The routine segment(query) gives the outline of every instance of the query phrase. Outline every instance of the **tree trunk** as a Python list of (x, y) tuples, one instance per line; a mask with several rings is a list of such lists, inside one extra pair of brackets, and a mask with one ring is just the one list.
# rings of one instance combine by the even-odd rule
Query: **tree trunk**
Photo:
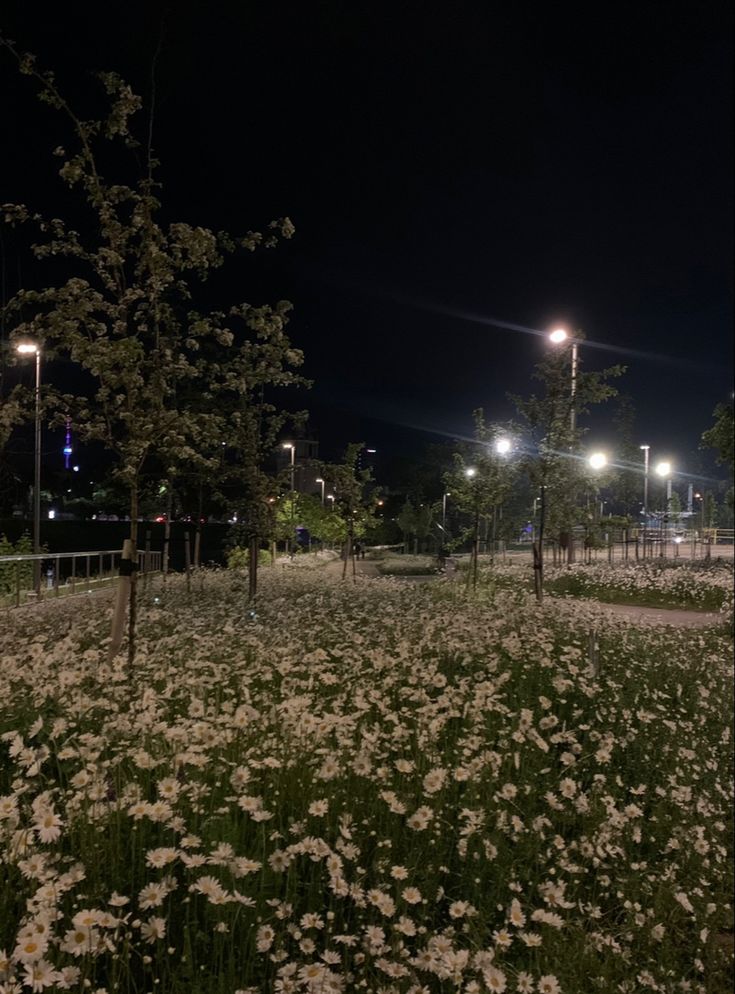
[[(347, 574), (347, 565), (352, 557), (352, 534), (351, 530), (348, 530), (345, 553), (342, 578), (344, 580)], [(354, 569), (354, 563), (353, 565), (353, 571)]]
[(255, 601), (257, 593), (257, 575), (259, 560), (259, 541), (257, 536), (251, 536), (249, 548), (249, 594), (248, 598), (251, 603)]
[(130, 497), (131, 501), (130, 506), (130, 535), (132, 570), (130, 578), (129, 623), (128, 629), (129, 633), (128, 646), (128, 663), (131, 667), (135, 659), (137, 612), (137, 546), (138, 502), (138, 482), (137, 477), (131, 487)]
[(200, 566), (200, 559), (201, 537), (202, 526), (201, 524), (203, 508), (203, 484), (200, 483), (198, 493), (198, 508), (196, 528), (194, 544), (194, 567), (197, 568)]
[(533, 547), (534, 588), (537, 600), (540, 604), (543, 600), (543, 546), (545, 519), (545, 487), (542, 485), (540, 496), (540, 508), (538, 538)]
[(479, 543), (480, 539), (479, 526), (479, 511), (476, 509), (475, 516), (473, 546), (472, 580), (473, 589), (476, 589), (478, 577), (479, 555)]
[(170, 535), (171, 533), (171, 520), (173, 504), (173, 496), (171, 482), (169, 479), (166, 484), (167, 498), (166, 518), (164, 528), (164, 537), (162, 561), (162, 569), (164, 584), (169, 570)]
[(184, 535), (185, 557), (185, 571), (186, 577), (187, 593), (191, 594), (191, 575), (190, 536), (189, 531), (187, 528)]

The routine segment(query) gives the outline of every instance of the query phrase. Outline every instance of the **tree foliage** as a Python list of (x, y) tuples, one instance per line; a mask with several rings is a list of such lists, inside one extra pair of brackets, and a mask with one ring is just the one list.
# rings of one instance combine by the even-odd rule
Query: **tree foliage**
[(734, 461), (735, 431), (733, 402), (732, 398), (728, 403), (719, 403), (715, 408), (713, 414), (714, 424), (702, 434), (702, 442), (703, 446), (714, 449), (717, 454), (717, 463), (727, 465), (732, 473)]

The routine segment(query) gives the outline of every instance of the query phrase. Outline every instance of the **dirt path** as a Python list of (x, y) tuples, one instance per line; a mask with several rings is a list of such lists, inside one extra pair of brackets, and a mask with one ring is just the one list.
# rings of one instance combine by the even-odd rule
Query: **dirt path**
[(654, 624), (671, 625), (678, 627), (697, 628), (708, 627), (722, 623), (721, 616), (717, 613), (675, 609), (663, 609), (644, 606), (591, 601), (595, 604), (616, 615), (629, 617), (632, 619), (650, 622)]
[[(355, 575), (360, 576), (374, 578), (380, 575), (376, 565), (370, 561), (362, 560), (355, 560)], [(343, 575), (344, 563), (341, 559), (336, 559), (325, 566), (322, 574), (332, 579), (336, 579), (341, 580)], [(346, 578), (349, 581), (353, 575), (352, 565), (348, 563)]]

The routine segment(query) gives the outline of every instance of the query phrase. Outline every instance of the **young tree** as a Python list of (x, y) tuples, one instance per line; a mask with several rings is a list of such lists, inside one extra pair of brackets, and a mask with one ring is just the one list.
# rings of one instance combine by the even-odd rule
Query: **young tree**
[(346, 449), (343, 464), (321, 464), (320, 475), (333, 486), (339, 516), (345, 524), (345, 554), (343, 572), (343, 580), (346, 576), (348, 562), (353, 560), (353, 576), (355, 572), (353, 555), (354, 539), (362, 535), (373, 520), (373, 500), (368, 488), (372, 478), (370, 470), (357, 470), (359, 452), (364, 448), (364, 443), (351, 443)]
[(587, 412), (591, 406), (615, 396), (617, 390), (607, 381), (624, 373), (624, 367), (614, 366), (599, 372), (577, 371), (574, 393), (571, 388), (569, 348), (549, 352), (536, 367), (532, 376), (542, 384), (542, 393), (525, 399), (515, 396), (511, 398), (526, 426), (529, 444), (524, 466), (534, 489), (539, 495), (539, 526), (533, 547), (535, 592), (539, 602), (543, 597), (543, 544), (547, 528), (557, 530), (561, 547), (567, 545), (571, 553), (573, 546), (570, 540), (573, 526), (579, 517), (578, 500), (584, 486), (584, 465), (579, 453), (580, 442), (583, 432), (572, 419), (572, 410), (578, 416)]
[[(231, 310), (228, 316), (241, 318), (252, 337), (238, 342), (221, 313), (203, 314), (191, 310), (194, 291), (237, 248), (273, 247), (280, 237), (290, 238), (294, 230), (287, 217), (270, 223), (268, 233), (249, 232), (241, 239), (182, 222), (163, 222), (149, 127), (145, 147), (135, 140), (130, 123), (142, 102), (114, 72), (98, 76), (109, 100), (109, 111), (96, 121), (81, 118), (63, 97), (52, 74), (38, 69), (32, 56), (20, 54), (12, 43), (3, 39), (2, 44), (17, 60), (21, 71), (37, 83), (41, 100), (65, 115), (71, 127), (74, 149), (56, 148), (61, 163), (60, 174), (88, 215), (83, 234), (56, 217), (47, 221), (20, 205), (4, 205), (5, 223), (36, 226), (43, 238), (32, 247), (37, 260), (61, 261), (57, 282), (43, 290), (19, 291), (7, 306), (16, 333), (36, 337), (86, 371), (96, 384), (90, 396), (66, 397), (66, 412), (71, 413), (81, 441), (99, 439), (116, 455), (116, 474), (128, 490), (130, 514), (131, 583), (128, 658), (134, 659), (136, 603), (135, 566), (140, 482), (146, 463), (157, 455), (185, 462), (195, 459), (202, 441), (202, 412), (182, 407), (180, 397), (197, 389), (206, 395), (213, 366), (234, 366), (233, 374), (223, 372), (218, 385), (240, 393), (243, 420), (249, 420), (248, 499), (254, 507), (260, 498), (258, 413), (247, 408), (247, 401), (301, 360), (282, 332), (287, 303), (271, 308), (251, 308), (247, 303)], [(143, 152), (144, 163), (131, 181), (107, 180), (101, 169), (106, 143), (111, 143), (118, 164)], [(220, 350), (220, 363), (200, 362), (205, 345)]]
[(732, 471), (734, 462), (735, 432), (733, 399), (726, 403), (719, 403), (713, 412), (714, 424), (702, 434), (702, 445), (714, 449), (717, 454), (717, 462), (726, 465)]
[(483, 409), (473, 411), (475, 426), (475, 442), (470, 445), (464, 445), (461, 451), (455, 454), (455, 465), (453, 471), (445, 476), (446, 491), (451, 492), (453, 503), (459, 511), (469, 516), (471, 523), (467, 534), (471, 539), (471, 550), (470, 575), (474, 588), (477, 584), (480, 546), (480, 526), (482, 518), (492, 522), (491, 547), (494, 553), (496, 539), (498, 509), (509, 495), (518, 468), (507, 445), (512, 445), (511, 440), (517, 433), (512, 425), (488, 424), (485, 419)]

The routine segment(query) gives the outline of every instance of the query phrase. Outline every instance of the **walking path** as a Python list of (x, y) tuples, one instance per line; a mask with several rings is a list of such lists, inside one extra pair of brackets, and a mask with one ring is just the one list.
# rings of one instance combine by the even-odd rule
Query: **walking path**
[(591, 601), (595, 604), (614, 614), (657, 624), (672, 625), (676, 627), (699, 628), (722, 624), (722, 617), (717, 613), (675, 609), (664, 609), (628, 604), (609, 603), (598, 601)]
[[(611, 603), (589, 599), (585, 599), (587, 603), (591, 603), (615, 615), (658, 625), (668, 625), (687, 628), (702, 628), (722, 624), (722, 618), (718, 613), (691, 610), (656, 608), (629, 604)], [(381, 576), (375, 564), (369, 561), (355, 560), (356, 574), (373, 579)], [(332, 578), (341, 580), (344, 564), (340, 559), (325, 566), (325, 573)], [(431, 582), (439, 579), (435, 573), (430, 575), (411, 575), (394, 577), (390, 579), (399, 579), (409, 582)], [(557, 600), (560, 604), (569, 603), (569, 598), (559, 599), (547, 596), (548, 600)], [(352, 577), (352, 567), (348, 564), (347, 578)]]

